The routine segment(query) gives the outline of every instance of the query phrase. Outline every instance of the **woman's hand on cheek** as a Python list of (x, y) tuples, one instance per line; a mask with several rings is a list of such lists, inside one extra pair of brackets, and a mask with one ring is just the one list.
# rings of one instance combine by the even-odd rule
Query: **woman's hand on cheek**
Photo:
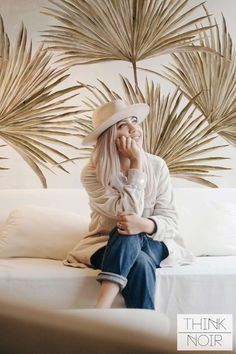
[(146, 218), (142, 217), (135, 213), (131, 212), (121, 212), (119, 216), (117, 222), (117, 226), (119, 234), (124, 235), (131, 235), (138, 234), (142, 232), (149, 233), (151, 234), (154, 230), (155, 225), (152, 221)]
[(116, 139), (116, 144), (119, 154), (130, 159), (132, 161), (141, 159), (141, 151), (135, 140), (130, 137), (127, 137), (123, 135)]

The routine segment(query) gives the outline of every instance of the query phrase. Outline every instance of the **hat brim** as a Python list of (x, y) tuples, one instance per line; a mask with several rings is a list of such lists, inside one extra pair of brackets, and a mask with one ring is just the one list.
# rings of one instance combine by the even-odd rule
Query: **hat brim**
[(96, 144), (97, 139), (102, 133), (113, 125), (122, 120), (130, 116), (136, 116), (138, 120), (138, 123), (141, 123), (147, 116), (149, 112), (149, 107), (148, 105), (143, 103), (138, 103), (140, 104), (134, 104), (126, 107), (113, 115), (105, 122), (95, 129), (87, 136), (83, 139), (82, 144), (87, 146)]

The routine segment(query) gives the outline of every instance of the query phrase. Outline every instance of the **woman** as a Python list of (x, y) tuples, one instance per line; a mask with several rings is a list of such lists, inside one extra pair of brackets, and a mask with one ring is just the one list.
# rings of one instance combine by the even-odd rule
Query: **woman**
[(184, 246), (183, 241), (178, 232), (177, 215), (173, 200), (173, 194), (167, 165), (162, 158), (144, 152), (142, 148), (143, 133), (140, 124), (147, 116), (150, 108), (145, 104), (138, 104), (126, 105), (121, 99), (103, 104), (94, 111), (92, 119), (94, 131), (83, 140), (84, 145), (95, 145), (90, 161), (84, 168), (81, 174), (81, 181), (89, 196), (91, 211), (91, 221), (88, 234), (83, 238), (69, 254), (66, 261), (66, 265), (88, 267), (102, 269), (97, 278), (101, 285), (96, 308), (110, 308), (116, 296), (121, 291), (128, 308), (138, 308), (155, 309), (156, 268), (191, 263), (194, 257)]

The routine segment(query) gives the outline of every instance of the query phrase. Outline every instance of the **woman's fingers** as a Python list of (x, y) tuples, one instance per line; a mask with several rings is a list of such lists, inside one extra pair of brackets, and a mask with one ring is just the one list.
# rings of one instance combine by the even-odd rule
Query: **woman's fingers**
[(124, 231), (127, 227), (126, 222), (119, 220), (118, 220), (117, 224), (116, 224), (118, 229), (123, 230)]
[(116, 142), (117, 148), (120, 154), (130, 159), (130, 160), (134, 159), (138, 159), (140, 156), (140, 149), (137, 144), (135, 140), (130, 137), (122, 136), (118, 138), (117, 137)]
[(126, 138), (123, 136), (120, 137), (116, 139), (116, 143), (119, 153), (120, 151), (123, 155), (125, 153), (126, 147)]
[(116, 139), (116, 144), (119, 150), (121, 150), (125, 152), (131, 152), (133, 147), (136, 143), (135, 142), (131, 137), (122, 136)]
[(121, 142), (120, 138), (117, 138), (116, 141), (116, 145), (118, 149), (118, 151), (122, 152), (121, 151)]
[(130, 216), (135, 215), (136, 215), (136, 213), (132, 211), (127, 211), (129, 212), (121, 212), (118, 217), (118, 222), (124, 222), (128, 221)]
[(126, 234), (127, 232), (123, 224), (119, 222), (118, 221), (117, 226), (118, 232), (121, 234)]
[(127, 137), (126, 140), (126, 149), (128, 149), (130, 151), (131, 150), (132, 140), (130, 137)]
[(125, 136), (121, 136), (121, 145), (124, 152), (127, 152), (127, 138)]
[(120, 215), (118, 219), (119, 222), (122, 222), (127, 221), (127, 215), (126, 214), (124, 215)]
[(124, 235), (128, 235), (128, 233), (127, 232), (120, 229), (118, 229), (119, 234)]

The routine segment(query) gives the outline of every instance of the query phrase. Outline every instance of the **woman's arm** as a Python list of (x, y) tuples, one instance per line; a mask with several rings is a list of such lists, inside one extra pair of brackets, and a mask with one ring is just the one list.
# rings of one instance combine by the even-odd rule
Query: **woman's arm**
[(152, 216), (146, 217), (142, 217), (139, 213), (139, 215), (134, 212), (128, 212), (121, 213), (117, 221), (117, 225), (120, 234), (137, 234), (141, 232), (145, 232), (148, 235), (154, 239), (161, 241), (167, 238), (174, 238), (178, 232), (178, 227), (177, 214), (173, 199), (173, 192), (170, 179), (169, 171), (167, 165), (163, 159), (163, 164), (160, 171), (160, 177), (158, 183), (156, 194), (156, 200)]
[(156, 225), (155, 221), (149, 219), (138, 215), (135, 213), (127, 213), (123, 212), (125, 213), (121, 213), (117, 221), (117, 226), (120, 234), (129, 235), (138, 234), (142, 232), (151, 235), (156, 231)]
[(160, 173), (161, 173), (157, 189), (156, 202), (154, 208), (153, 214), (149, 218), (155, 222), (156, 226), (156, 231), (150, 236), (154, 239), (161, 241), (167, 238), (174, 238), (178, 232), (178, 218), (173, 196), (173, 191), (171, 183), (170, 178), (169, 170), (164, 160), (164, 162)]
[(89, 196), (91, 208), (95, 210), (101, 214), (110, 218), (117, 219), (121, 212), (133, 212), (141, 216), (143, 212), (144, 206), (144, 191), (146, 184), (146, 175), (141, 171), (137, 169), (129, 169), (127, 179), (129, 184), (125, 184), (121, 192), (113, 188), (107, 188), (103, 187), (101, 183), (97, 181), (95, 171), (90, 162), (82, 171), (81, 176), (81, 181)]

